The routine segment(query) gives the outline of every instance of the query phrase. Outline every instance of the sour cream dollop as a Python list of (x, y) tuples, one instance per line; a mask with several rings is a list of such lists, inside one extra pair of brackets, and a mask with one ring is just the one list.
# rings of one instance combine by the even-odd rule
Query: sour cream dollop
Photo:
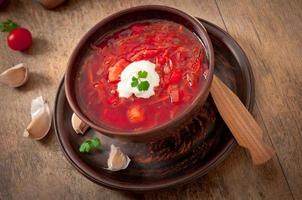
[[(159, 85), (159, 76), (155, 70), (155, 64), (149, 61), (145, 60), (140, 60), (142, 61), (136, 61), (129, 64), (122, 72), (120, 77), (120, 81), (118, 84), (117, 90), (119, 94), (119, 97), (123, 97), (127, 98), (131, 96), (133, 93), (136, 97), (141, 98), (148, 98), (154, 95), (155, 93), (154, 91), (155, 87)], [(147, 78), (143, 79), (149, 82), (149, 86), (148, 90), (144, 91), (139, 91), (137, 87), (131, 87), (132, 77), (137, 77), (137, 75), (139, 71), (145, 71), (148, 73)]]

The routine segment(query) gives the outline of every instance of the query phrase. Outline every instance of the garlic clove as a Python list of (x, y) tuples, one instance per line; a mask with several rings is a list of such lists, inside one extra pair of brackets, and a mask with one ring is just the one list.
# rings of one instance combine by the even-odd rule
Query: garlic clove
[(41, 96), (32, 101), (31, 110), (32, 120), (24, 132), (24, 137), (29, 137), (35, 140), (39, 140), (45, 137), (49, 131), (51, 126), (51, 113), (47, 102), (45, 102)]
[(110, 150), (109, 157), (107, 161), (108, 168), (106, 169), (113, 171), (118, 171), (127, 168), (131, 160), (130, 158), (121, 151), (119, 147), (115, 147), (112, 143)]
[(26, 83), (26, 82), (28, 79), (28, 68), (22, 63), (19, 64), (14, 66), (8, 69), (2, 73), (0, 75), (0, 83), (6, 84), (7, 85), (11, 87), (19, 87)]
[(82, 121), (74, 112), (71, 119), (72, 126), (74, 130), (77, 134), (81, 134), (83, 135), (89, 127), (89, 126)]

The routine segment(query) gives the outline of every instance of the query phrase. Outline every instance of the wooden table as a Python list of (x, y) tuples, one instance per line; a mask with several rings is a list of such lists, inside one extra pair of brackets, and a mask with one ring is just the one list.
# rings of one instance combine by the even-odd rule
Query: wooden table
[[(235, 0), (194, 0), (190, 1), (176, 0), (167, 1), (153, 0), (148, 1), (130, 0), (117, 1), (107, 0), (72, 0), (53, 11), (44, 10), (41, 6), (33, 1), (23, 0), (14, 0), (5, 11), (0, 11), (0, 20), (12, 19), (32, 31), (34, 39), (33, 47), (24, 53), (15, 52), (6, 47), (6, 33), (0, 35), (0, 71), (20, 62), (27, 63), (31, 71), (29, 83), (19, 89), (13, 89), (0, 85), (0, 92), (0, 199), (147, 199), (281, 199), (302, 199), (302, 69), (302, 1), (294, 0), (289, 1)], [(106, 16), (122, 9), (143, 4), (163, 4), (178, 8), (198, 17), (211, 21), (230, 33), (239, 43), (245, 51), (251, 63), (255, 77), (256, 89), (256, 102), (253, 113), (265, 132), (265, 140), (275, 148), (277, 154), (272, 161), (261, 167), (254, 167), (247, 152), (237, 146), (229, 157), (218, 167), (213, 170), (206, 176), (191, 184), (166, 191), (138, 195), (121, 193), (101, 187), (89, 181), (74, 169), (65, 159), (52, 129), (46, 140), (38, 142), (22, 137), (23, 131), (30, 120), (30, 103), (33, 98), (41, 95), (53, 105), (57, 87), (64, 73), (68, 59), (74, 47), (86, 31)]]

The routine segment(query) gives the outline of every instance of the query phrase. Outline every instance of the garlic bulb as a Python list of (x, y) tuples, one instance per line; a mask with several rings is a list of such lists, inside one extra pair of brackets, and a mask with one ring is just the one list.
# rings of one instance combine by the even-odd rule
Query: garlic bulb
[(26, 129), (24, 133), (24, 137), (29, 137), (36, 140), (39, 140), (45, 137), (49, 131), (49, 130), (51, 126), (51, 115), (49, 107), (47, 102), (45, 102), (41, 96), (36, 98), (32, 101), (31, 108), (31, 114), (32, 120)]
[(111, 147), (109, 157), (107, 161), (108, 168), (106, 169), (113, 171), (118, 171), (124, 169), (126, 169), (131, 161), (129, 157), (122, 152), (119, 147), (115, 147), (112, 143)]
[(19, 87), (26, 83), (26, 82), (28, 79), (28, 68), (22, 63), (18, 64), (13, 67), (8, 69), (2, 73), (0, 75), (0, 83), (6, 84), (7, 85), (11, 87)]
[(72, 126), (76, 133), (79, 134), (84, 134), (89, 127), (87, 124), (86, 124), (80, 119), (79, 118), (74, 112), (71, 119)]

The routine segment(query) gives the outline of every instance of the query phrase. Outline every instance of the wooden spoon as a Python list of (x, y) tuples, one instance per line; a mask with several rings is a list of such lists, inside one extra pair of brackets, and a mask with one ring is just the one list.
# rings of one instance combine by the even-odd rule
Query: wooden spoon
[(264, 163), (270, 159), (271, 159), (274, 154), (274, 150), (269, 146), (263, 142), (262, 137), (263, 132), (253, 117), (242, 103), (238, 97), (214, 74), (213, 80), (210, 91), (216, 105), (220, 114), (227, 125), (240, 146), (244, 147), (249, 150), (254, 164), (258, 165)]

